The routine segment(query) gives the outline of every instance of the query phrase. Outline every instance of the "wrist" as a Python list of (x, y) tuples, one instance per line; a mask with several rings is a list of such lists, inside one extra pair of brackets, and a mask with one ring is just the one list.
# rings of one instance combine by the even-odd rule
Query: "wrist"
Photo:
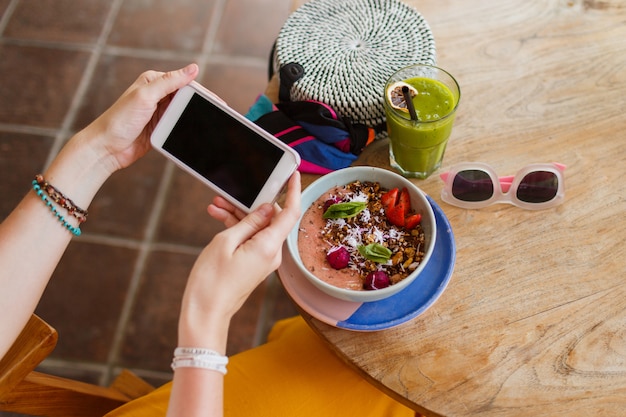
[(192, 306), (184, 306), (179, 319), (178, 338), (178, 346), (187, 346), (191, 347), (211, 349), (221, 354), (225, 354), (226, 350), (230, 321), (231, 317), (227, 315), (212, 311), (207, 311), (205, 308)]
[(100, 155), (91, 143), (98, 139), (89, 137), (87, 132), (81, 131), (71, 138), (55, 158), (44, 174), (45, 179), (52, 184), (73, 200), (77, 205), (86, 209), (99, 189), (110, 176), (113, 171), (105, 156)]

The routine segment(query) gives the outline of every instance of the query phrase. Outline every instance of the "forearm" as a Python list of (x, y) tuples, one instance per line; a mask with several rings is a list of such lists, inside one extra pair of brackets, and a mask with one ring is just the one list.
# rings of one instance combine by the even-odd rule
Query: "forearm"
[(181, 368), (176, 371), (174, 375), (173, 384), (167, 412), (167, 417), (192, 417), (196, 416), (209, 417), (218, 417), (223, 416), (223, 396), (224, 390), (223, 385), (224, 377), (221, 373), (210, 370), (194, 368)]
[[(167, 416), (172, 417), (182, 416), (189, 417), (199, 416), (208, 417), (218, 417), (223, 415), (223, 390), (224, 376), (218, 371), (208, 369), (180, 367), (174, 371), (174, 382), (170, 399)], [(225, 354), (230, 319), (228, 313), (224, 314), (216, 312), (207, 313), (204, 309), (196, 309), (184, 303), (179, 322), (178, 347), (194, 347), (210, 349), (221, 355)]]
[[(4, 355), (34, 310), (51, 276), (73, 235), (66, 229), (41, 198), (31, 188), (16, 208), (0, 225), (0, 289), (0, 306), (4, 312), (11, 311), (11, 320), (0, 320), (0, 357)], [(44, 174), (45, 179), (73, 201), (79, 207), (86, 209), (102, 184), (111, 173), (92, 149), (85, 137), (88, 133), (82, 132), (71, 139)], [(56, 204), (54, 206), (66, 221), (73, 226), (79, 226), (78, 220)], [(25, 191), (37, 173), (33, 172), (33, 178), (23, 178)]]

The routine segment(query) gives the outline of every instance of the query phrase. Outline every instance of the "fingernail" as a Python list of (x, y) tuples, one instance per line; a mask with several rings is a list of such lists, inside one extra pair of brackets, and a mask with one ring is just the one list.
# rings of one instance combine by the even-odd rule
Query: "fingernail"
[(267, 204), (262, 204), (258, 209), (258, 210), (264, 217), (268, 217), (269, 216), (273, 213), (273, 209), (271, 205)]
[(188, 75), (189, 75), (195, 72), (196, 70), (196, 64), (194, 63), (192, 63), (183, 68), (183, 72)]

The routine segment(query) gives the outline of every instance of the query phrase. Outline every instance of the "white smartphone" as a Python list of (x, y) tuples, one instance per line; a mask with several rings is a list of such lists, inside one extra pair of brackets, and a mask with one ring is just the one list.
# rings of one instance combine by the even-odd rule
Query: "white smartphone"
[(264, 203), (271, 203), (276, 200), (289, 178), (301, 163), (298, 153), (272, 135), (229, 107), (213, 93), (196, 82), (192, 82), (177, 92), (151, 135), (151, 142), (153, 147), (240, 209), (248, 213)]

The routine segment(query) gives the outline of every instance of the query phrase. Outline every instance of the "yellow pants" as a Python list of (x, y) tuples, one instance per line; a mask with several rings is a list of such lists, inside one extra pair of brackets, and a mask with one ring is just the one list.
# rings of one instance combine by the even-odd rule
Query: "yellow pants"
[[(318, 416), (376, 416), (413, 417), (416, 413), (392, 399), (375, 388), (339, 359), (308, 326), (300, 316), (278, 322), (271, 331), (266, 344), (231, 357), (225, 379), (225, 417), (295, 416), (299, 417)], [(133, 416), (165, 416), (171, 388), (170, 382), (151, 393), (109, 413), (106, 417)]]

